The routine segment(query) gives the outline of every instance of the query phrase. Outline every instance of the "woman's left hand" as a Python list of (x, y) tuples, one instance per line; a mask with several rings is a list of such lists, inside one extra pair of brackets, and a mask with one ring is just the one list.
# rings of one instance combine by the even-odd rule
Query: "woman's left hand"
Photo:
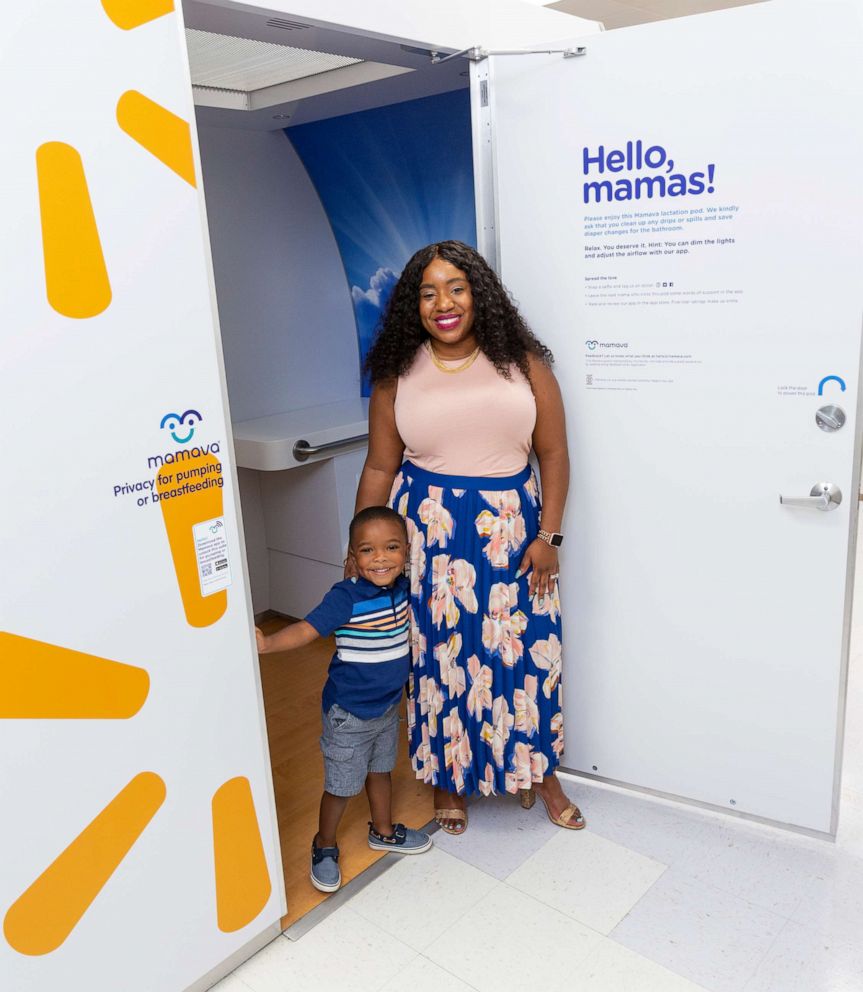
[(519, 566), (518, 574), (523, 575), (532, 569), (529, 582), (529, 594), (531, 598), (538, 593), (541, 600), (552, 592), (558, 577), (558, 553), (556, 549), (537, 537), (527, 548)]

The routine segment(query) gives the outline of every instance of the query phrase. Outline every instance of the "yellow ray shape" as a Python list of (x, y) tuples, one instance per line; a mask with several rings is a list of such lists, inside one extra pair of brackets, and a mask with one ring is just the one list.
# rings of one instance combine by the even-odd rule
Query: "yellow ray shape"
[[(213, 624), (225, 613), (227, 606), (227, 590), (222, 590), (207, 596), (202, 596), (192, 528), (196, 524), (222, 516), (223, 512), (222, 489), (216, 486), (165, 499), (165, 493), (176, 491), (178, 484), (175, 480), (174, 465), (163, 465), (157, 472), (155, 491), (161, 498), (161, 508), (187, 622), (194, 627), (204, 627)], [(176, 463), (185, 473), (194, 467), (201, 469), (200, 478), (206, 478), (206, 466), (220, 466), (214, 455), (206, 454), (193, 459), (186, 459)]]
[(136, 776), (92, 821), (18, 899), (9, 910), (4, 921), (4, 933), (9, 944), (22, 955), (42, 955), (56, 950), (67, 938), (129, 851), (164, 801), (166, 790), (163, 780), (153, 772), (143, 772)]
[(0, 631), (0, 719), (129, 719), (140, 710), (148, 696), (150, 680), (147, 672), (140, 668), (5, 632)]
[(116, 113), (118, 123), (122, 130), (174, 172), (193, 186), (196, 184), (189, 123), (137, 91), (131, 90), (123, 94), (118, 101)]
[(102, 0), (103, 9), (115, 25), (124, 30), (129, 30), (169, 13), (173, 12), (174, 8), (173, 0)]
[(111, 302), (112, 294), (81, 156), (75, 148), (62, 142), (48, 142), (37, 148), (36, 159), (43, 242), (43, 249), (48, 303), (61, 315), (77, 319), (93, 317), (104, 311)]
[(218, 927), (224, 932), (233, 932), (249, 924), (263, 909), (271, 895), (271, 883), (249, 781), (246, 777), (236, 777), (224, 783), (215, 793), (212, 802), (215, 871)]

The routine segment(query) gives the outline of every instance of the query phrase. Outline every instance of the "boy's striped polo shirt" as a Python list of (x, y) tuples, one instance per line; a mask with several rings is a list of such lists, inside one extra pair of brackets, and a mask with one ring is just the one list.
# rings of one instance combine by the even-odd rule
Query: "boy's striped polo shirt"
[(390, 587), (380, 587), (361, 577), (335, 583), (322, 602), (304, 618), (323, 636), (335, 634), (336, 652), (331, 661), (322, 701), (325, 712), (335, 703), (364, 720), (379, 716), (400, 699), (408, 677), (410, 652), (409, 637), (409, 583), (402, 575)]

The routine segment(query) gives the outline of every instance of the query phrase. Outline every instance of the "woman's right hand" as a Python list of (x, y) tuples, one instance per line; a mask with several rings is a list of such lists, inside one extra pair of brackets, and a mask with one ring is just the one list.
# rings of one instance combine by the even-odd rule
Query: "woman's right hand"
[(259, 654), (267, 653), (268, 647), (268, 638), (261, 629), (256, 626), (255, 629), (255, 634), (257, 650)]
[(355, 559), (349, 554), (344, 563), (344, 578), (347, 579), (353, 578), (358, 576), (358, 572)]

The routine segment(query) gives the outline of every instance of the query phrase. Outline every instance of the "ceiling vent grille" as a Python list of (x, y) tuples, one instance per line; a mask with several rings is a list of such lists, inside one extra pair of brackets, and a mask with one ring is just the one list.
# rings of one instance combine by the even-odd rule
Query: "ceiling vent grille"
[(271, 18), (266, 21), (266, 26), (290, 31), (299, 30), (306, 30), (311, 28), (311, 25), (279, 18)]
[(193, 29), (186, 29), (192, 83), (197, 86), (249, 92), (356, 64), (362, 60), (278, 44), (217, 34)]

